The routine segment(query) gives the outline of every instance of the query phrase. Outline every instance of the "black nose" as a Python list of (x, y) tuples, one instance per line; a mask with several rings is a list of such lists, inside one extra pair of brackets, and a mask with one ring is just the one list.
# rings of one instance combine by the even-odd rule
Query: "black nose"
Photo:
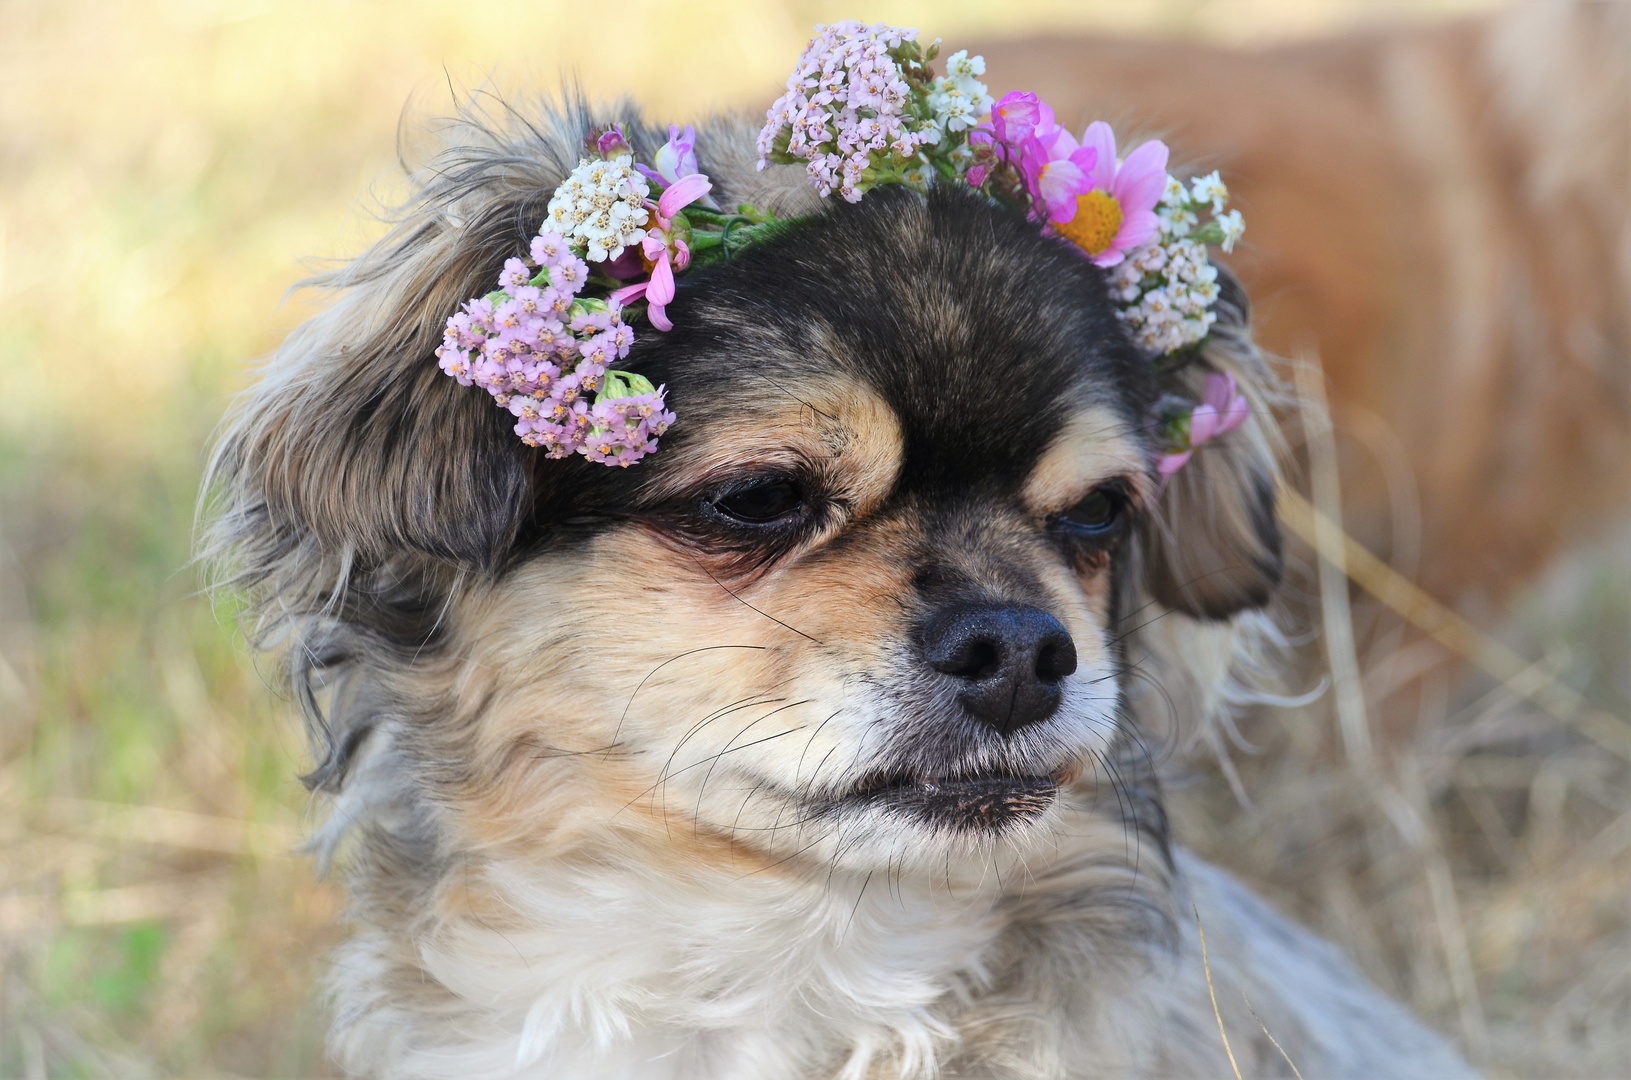
[(945, 609), (932, 618), (926, 626), (924, 644), (927, 661), (935, 670), (954, 677), (960, 684), (959, 701), (970, 715), (1006, 735), (1049, 718), (1057, 709), (1062, 696), (1062, 680), (1077, 669), (1077, 657), (1072, 638), (1058, 620), (1036, 607), (972, 603)]

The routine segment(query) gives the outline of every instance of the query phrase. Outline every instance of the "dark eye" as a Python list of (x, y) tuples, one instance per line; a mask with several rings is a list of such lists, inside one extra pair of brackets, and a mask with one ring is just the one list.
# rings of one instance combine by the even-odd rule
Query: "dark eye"
[(750, 525), (763, 525), (770, 524), (796, 513), (804, 504), (803, 493), (798, 484), (790, 479), (767, 479), (733, 491), (712, 500), (709, 505), (720, 514), (734, 522)]
[(1104, 537), (1113, 532), (1120, 523), (1124, 506), (1124, 500), (1120, 493), (1113, 490), (1100, 488), (1090, 493), (1081, 502), (1055, 519), (1058, 525), (1075, 534), (1091, 537)]

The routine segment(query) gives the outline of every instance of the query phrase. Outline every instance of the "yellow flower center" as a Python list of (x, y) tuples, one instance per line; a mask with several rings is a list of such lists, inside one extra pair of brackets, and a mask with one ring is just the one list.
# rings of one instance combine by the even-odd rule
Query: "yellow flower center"
[(1109, 248), (1119, 230), (1123, 215), (1118, 201), (1107, 192), (1096, 190), (1078, 196), (1076, 214), (1069, 223), (1055, 223), (1055, 230), (1090, 254), (1097, 254)]

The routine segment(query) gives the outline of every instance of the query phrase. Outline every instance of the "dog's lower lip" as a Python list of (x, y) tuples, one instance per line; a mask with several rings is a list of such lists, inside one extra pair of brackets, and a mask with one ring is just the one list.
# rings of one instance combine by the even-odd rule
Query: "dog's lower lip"
[(1049, 775), (987, 774), (950, 777), (932, 777), (899, 772), (877, 774), (853, 788), (841, 801), (852, 806), (882, 807), (946, 825), (983, 830), (999, 830), (1042, 814), (1053, 803), (1061, 785)]
[(881, 773), (862, 781), (849, 792), (847, 798), (864, 800), (887, 796), (892, 793), (933, 795), (962, 793), (975, 794), (1008, 790), (1014, 791), (1051, 792), (1059, 786), (1053, 777), (1044, 775), (1018, 775), (997, 773), (971, 776), (935, 777), (909, 773)]

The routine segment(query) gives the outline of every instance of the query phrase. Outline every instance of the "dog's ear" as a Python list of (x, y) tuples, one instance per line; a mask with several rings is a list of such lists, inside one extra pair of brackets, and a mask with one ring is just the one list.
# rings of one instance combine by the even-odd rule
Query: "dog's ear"
[(261, 526), (370, 563), (407, 550), (466, 566), (489, 567), (513, 536), (525, 508), (527, 482), (521, 445), (512, 432), (513, 421), (484, 394), (468, 392), (439, 370), (434, 354), (444, 320), (502, 264), (502, 256), (459, 235), (470, 228), (427, 222), (411, 241), (375, 251), (331, 281), (342, 290), (335, 304), (290, 335), (257, 385), (247, 393), (229, 422), (215, 469), (233, 484), (238, 508), (262, 516)]
[(1251, 417), (1240, 428), (1206, 443), (1170, 478), (1145, 526), (1142, 539), (1145, 590), (1165, 607), (1203, 618), (1220, 619), (1267, 604), (1282, 575), (1282, 544), (1276, 513), (1279, 441), (1272, 417), (1278, 381), (1250, 339), (1245, 294), (1226, 271), (1220, 274), (1221, 297), (1216, 307), (1219, 317), (1198, 361), (1162, 377), (1164, 391), (1192, 401), (1200, 400), (1209, 371), (1229, 372), (1251, 404)]
[(514, 419), (486, 394), (461, 386), (439, 370), (434, 354), (447, 318), (467, 299), (490, 290), (505, 259), (523, 250), (544, 214), (550, 194), (571, 168), (590, 122), (580, 105), (545, 111), (537, 125), (512, 125), (508, 131), (468, 116), (443, 133), (448, 149), (414, 177), (415, 191), (392, 230), (357, 261), (308, 283), (336, 294), (332, 306), (294, 331), (229, 418), (212, 465), (211, 482), (235, 547), (257, 546), (269, 556), (299, 546), (356, 566), (416, 553), (466, 568), (490, 568), (500, 562), (530, 511), (530, 451), (513, 435)]

